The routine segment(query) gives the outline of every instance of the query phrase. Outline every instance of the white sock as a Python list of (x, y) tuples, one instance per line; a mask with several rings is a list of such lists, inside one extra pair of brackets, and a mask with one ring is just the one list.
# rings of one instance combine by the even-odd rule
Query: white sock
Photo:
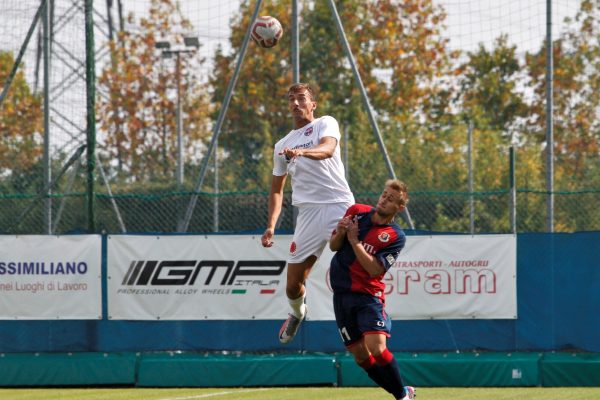
[(302, 295), (302, 296), (296, 299), (289, 299), (288, 297), (288, 301), (292, 309), (293, 313), (296, 317), (301, 319), (304, 318), (306, 311), (306, 305), (304, 304), (305, 296), (306, 295)]

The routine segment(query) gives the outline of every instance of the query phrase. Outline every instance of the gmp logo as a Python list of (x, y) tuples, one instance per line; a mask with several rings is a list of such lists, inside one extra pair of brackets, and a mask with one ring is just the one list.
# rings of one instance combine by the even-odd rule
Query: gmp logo
[(257, 278), (263, 276), (279, 276), (283, 272), (286, 262), (280, 260), (276, 261), (266, 260), (241, 260), (236, 263), (234, 260), (171, 260), (159, 261), (151, 260), (145, 261), (132, 261), (121, 285), (132, 286), (169, 286), (194, 285), (199, 276), (205, 277), (203, 284), (209, 286), (217, 273), (222, 277), (219, 285), (232, 285), (242, 277), (248, 278), (253, 277)]

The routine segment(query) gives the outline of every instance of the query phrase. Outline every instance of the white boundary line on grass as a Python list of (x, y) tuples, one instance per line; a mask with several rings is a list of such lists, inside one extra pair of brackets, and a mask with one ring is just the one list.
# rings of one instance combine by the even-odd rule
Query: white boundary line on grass
[(261, 388), (257, 389), (242, 390), (232, 391), (218, 392), (205, 394), (192, 396), (180, 397), (174, 397), (158, 399), (159, 400), (185, 400), (198, 399), (214, 397), (226, 395), (231, 394), (244, 393), (248, 393), (260, 391), (265, 391), (270, 389), (267, 388)]

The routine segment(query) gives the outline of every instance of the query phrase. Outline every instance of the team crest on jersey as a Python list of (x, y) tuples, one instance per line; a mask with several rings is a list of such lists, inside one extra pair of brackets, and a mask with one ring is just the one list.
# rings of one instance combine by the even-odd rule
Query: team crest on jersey
[(381, 242), (386, 243), (389, 241), (390, 237), (390, 236), (387, 232), (383, 232), (378, 235), (378, 238)]
[(309, 136), (311, 135), (313, 131), (313, 127), (309, 127), (305, 130), (304, 135), (305, 136)]
[(290, 254), (295, 254), (297, 247), (295, 242), (292, 242), (290, 246)]

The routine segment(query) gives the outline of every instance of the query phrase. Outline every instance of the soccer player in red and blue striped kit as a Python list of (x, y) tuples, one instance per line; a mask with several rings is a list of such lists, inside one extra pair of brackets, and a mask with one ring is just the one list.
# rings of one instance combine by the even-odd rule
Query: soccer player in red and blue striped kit
[(406, 400), (415, 398), (415, 388), (403, 385), (397, 361), (387, 348), (386, 341), (391, 331), (391, 321), (385, 310), (385, 285), (382, 280), (387, 271), (393, 264), (406, 243), (406, 237), (399, 225), (394, 221), (396, 214), (404, 210), (408, 202), (407, 186), (399, 180), (388, 180), (375, 208), (361, 203), (350, 206), (332, 234), (330, 245), (331, 250), (336, 252), (331, 262), (330, 273), (331, 286), (334, 292), (333, 299), (335, 316), (339, 331), (345, 346), (353, 355), (357, 364), (365, 370), (371, 379), (397, 399)]

